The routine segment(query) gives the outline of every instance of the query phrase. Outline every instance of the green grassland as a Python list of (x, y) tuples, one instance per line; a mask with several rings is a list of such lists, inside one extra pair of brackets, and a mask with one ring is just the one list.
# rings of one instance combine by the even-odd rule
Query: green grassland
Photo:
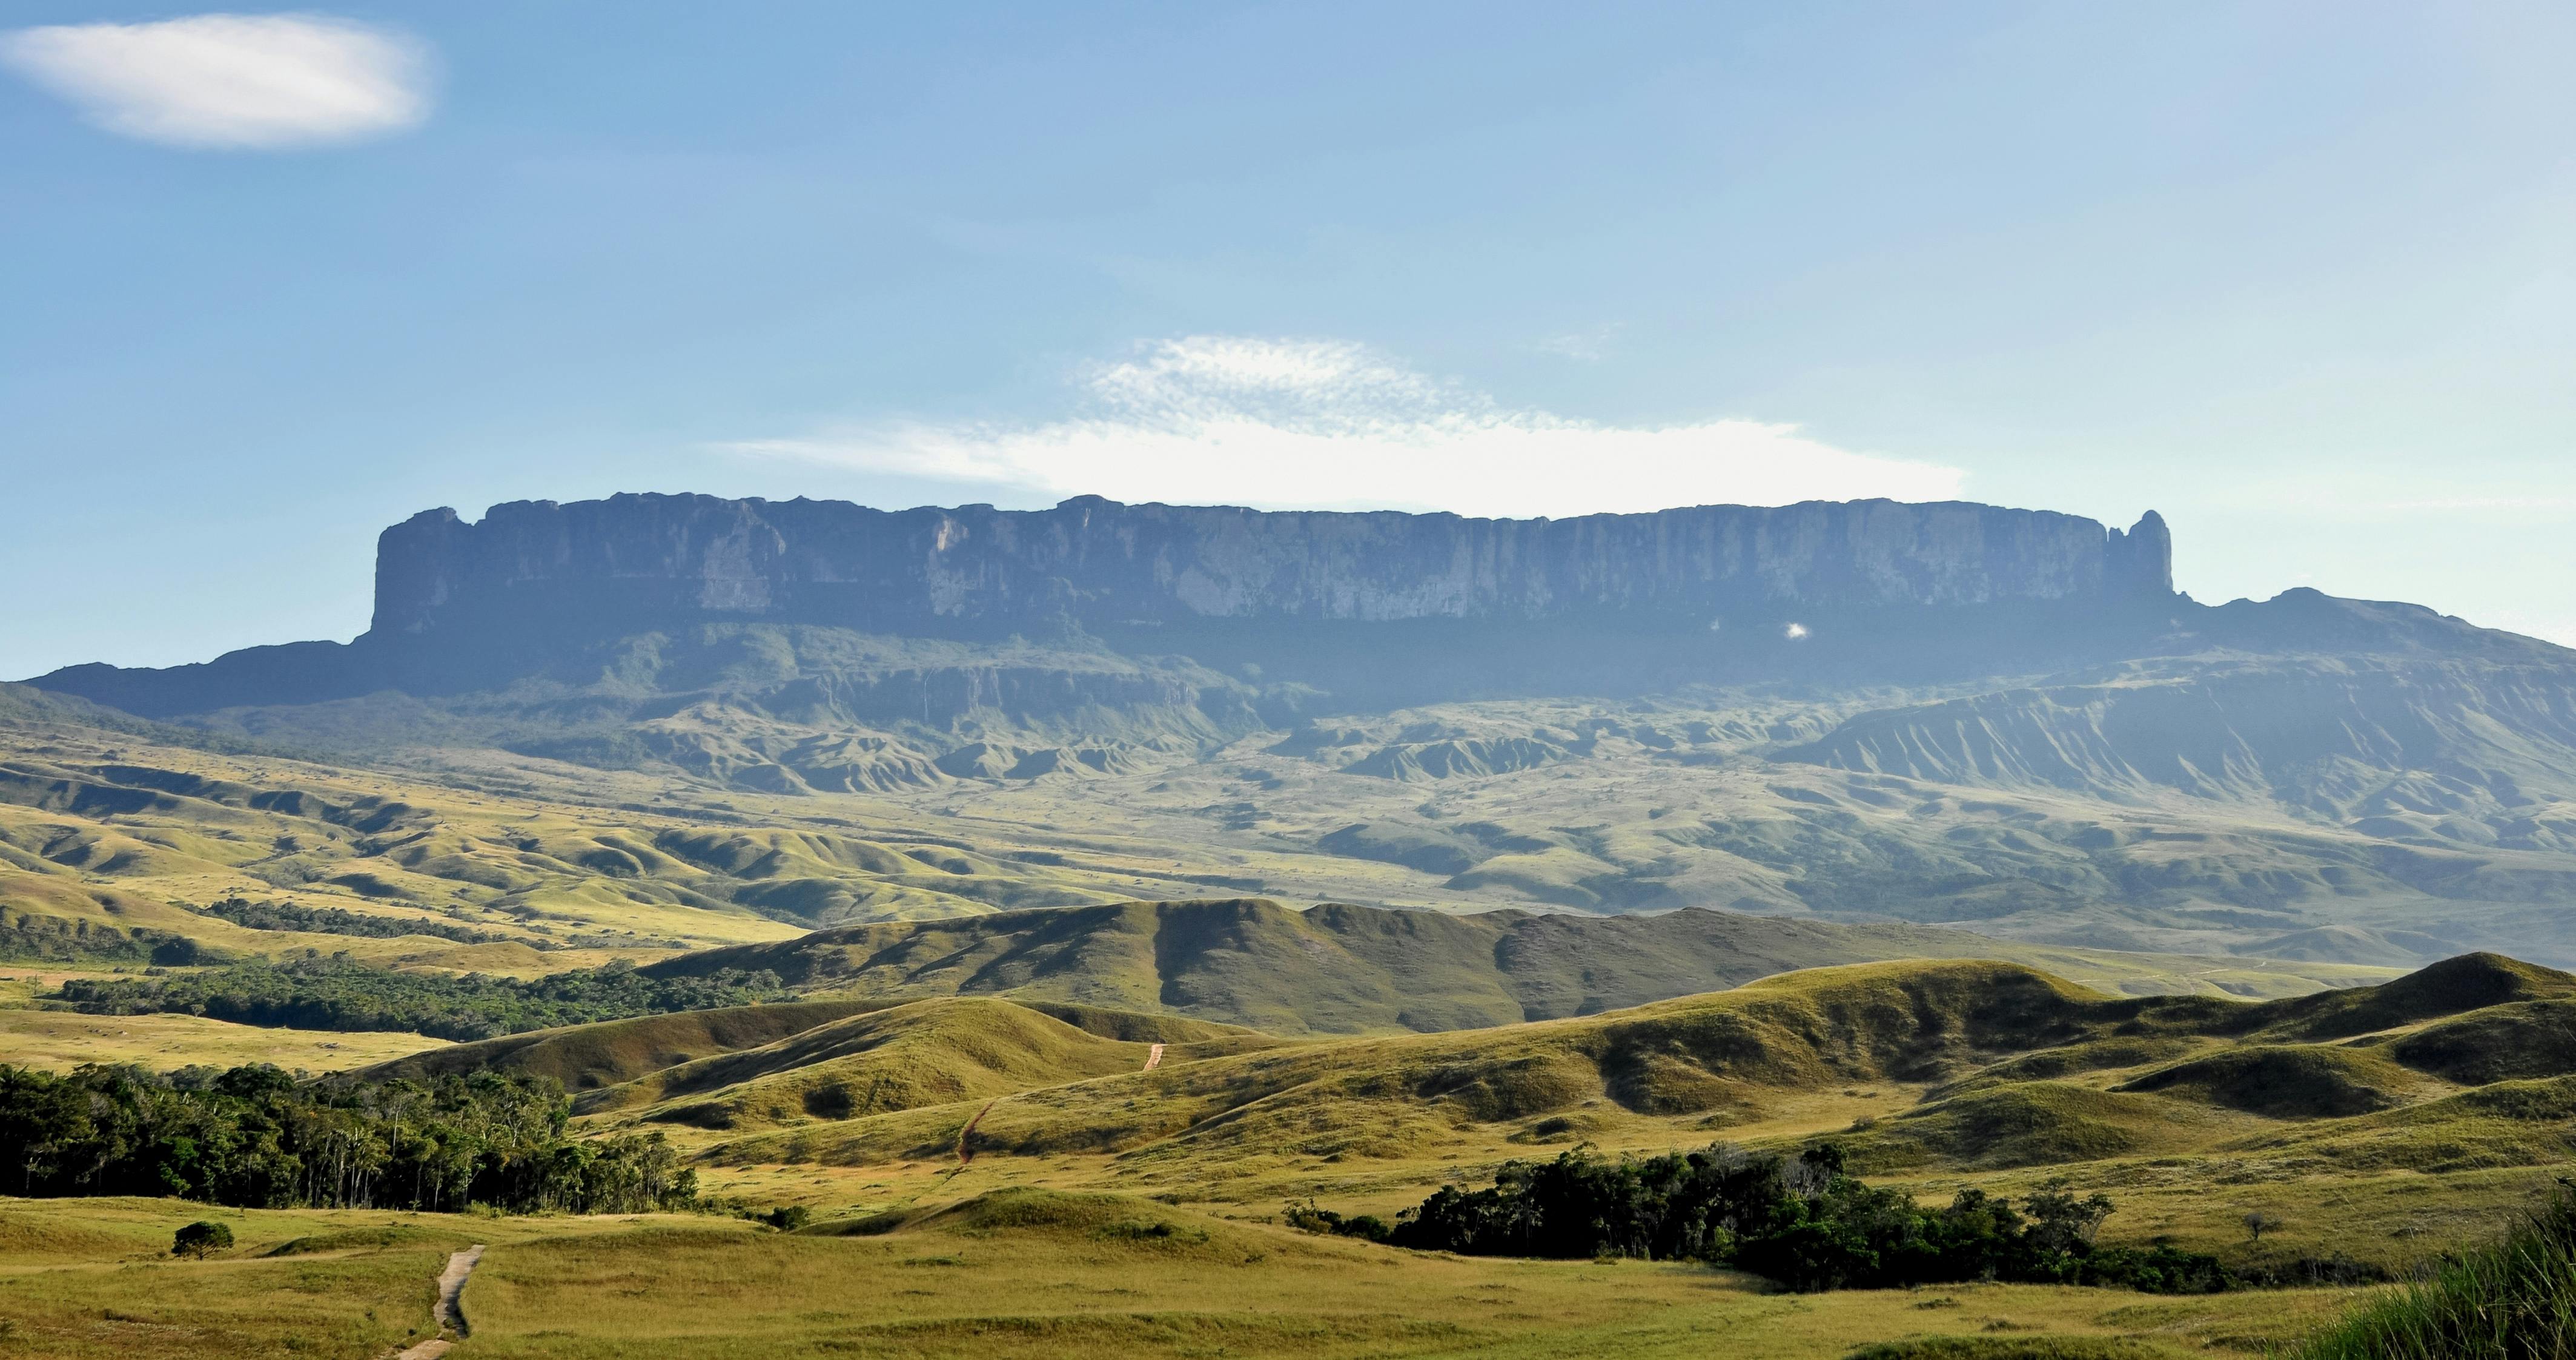
[[(1265, 1214), (1286, 1198), (1315, 1195), (1347, 1210), (1390, 1214), (1444, 1181), (1583, 1142), (1641, 1153), (1720, 1140), (1783, 1148), (1834, 1137), (1863, 1171), (1937, 1197), (1976, 1185), (2018, 1194), (2045, 1185), (2107, 1192), (2124, 1205), (2111, 1230), (2119, 1238), (2167, 1237), (2259, 1265), (2335, 1255), (2387, 1272), (2462, 1240), (2575, 1157), (2576, 1069), (2479, 1083), (2461, 1080), (2458, 1038), (2576, 995), (2576, 978), (2490, 956), (2468, 956), (2382, 986), (2251, 1004), (2196, 997), (2113, 998), (2013, 964), (1907, 961), (1800, 971), (1721, 992), (1589, 1016), (1445, 1033), (1275, 1040), (1242, 1031), (1170, 1032), (1165, 1058), (1149, 1073), (1132, 1027), (1176, 1022), (1095, 1010), (1064, 1017), (994, 997), (824, 1004), (660, 1017), (439, 1050), (377, 1069), (384, 1074), (484, 1064), (569, 1078), (588, 1128), (663, 1128), (696, 1150), (711, 1185), (855, 1215), (998, 1183), (1150, 1193), (1232, 1214)], [(783, 1023), (716, 1038), (724, 1017), (794, 1009), (810, 1026), (770, 1037)], [(2260, 1209), (2286, 1226), (2252, 1244), (2238, 1220)]]
[[(1684, 1265), (1461, 1259), (1312, 1236), (1119, 1194), (1006, 1189), (964, 1197), (881, 1233), (820, 1228), (784, 1234), (717, 1217), (451, 1219), (348, 1211), (231, 1211), (149, 1200), (0, 1201), (0, 1354), (152, 1360), (213, 1354), (375, 1357), (431, 1333), (432, 1283), (448, 1252), (474, 1242), (491, 1246), (461, 1299), (472, 1333), (455, 1354), (516, 1357), (1027, 1356), (1743, 1356), (1758, 1360), (1841, 1356), (1861, 1343), (1924, 1336), (2133, 1338), (2142, 1355), (2254, 1354), (2332, 1316), (2355, 1292), (2331, 1288), (2160, 1300), (2112, 1291), (1988, 1285), (1806, 1296), (1772, 1294), (1745, 1276)], [(179, 1225), (208, 1216), (232, 1226), (236, 1246), (203, 1260), (173, 1260), (166, 1246)]]
[[(2367, 1293), (2353, 1286), (2489, 1236), (2575, 1157), (2576, 1076), (2520, 1049), (2482, 1056), (2576, 997), (2576, 977), (2491, 956), (2467, 956), (2382, 985), (2251, 1003), (2194, 995), (2115, 997), (2013, 963), (1914, 960), (1800, 970), (1719, 992), (1590, 1015), (1448, 1032), (1288, 1038), (1162, 1014), (991, 996), (823, 1000), (657, 1016), (431, 1049), (371, 1069), (378, 1076), (488, 1069), (545, 1073), (579, 1089), (583, 1130), (663, 1129), (690, 1149), (710, 1190), (750, 1205), (808, 1204), (817, 1220), (786, 1235), (723, 1216), (598, 1219), (222, 1211), (156, 1201), (0, 1201), (0, 1237), (33, 1245), (7, 1254), (1, 1311), (41, 1355), (280, 1349), (291, 1335), (318, 1354), (377, 1354), (427, 1326), (427, 1283), (454, 1244), (493, 1245), (466, 1296), (469, 1355), (1692, 1355), (1839, 1357), (1865, 1344), (1927, 1341), (1917, 1354), (2257, 1355), (2294, 1341)], [(1648, 1152), (1718, 1140), (1790, 1150), (1830, 1136), (1867, 1175), (1937, 1204), (1959, 1190), (2104, 1192), (2118, 1203), (2103, 1240), (2217, 1252), (2240, 1274), (2298, 1286), (2185, 1299), (2066, 1287), (1988, 1285), (1797, 1296), (1706, 1266), (1455, 1258), (1297, 1233), (1277, 1222), (1284, 1200), (1390, 1215), (1438, 1185), (1579, 1143)], [(234, 1222), (238, 1246), (202, 1263), (166, 1257), (167, 1233), (195, 1216)], [(2259, 1210), (2278, 1226), (2250, 1241), (2241, 1219)]]
[(162, 1070), (196, 1064), (226, 1066), (265, 1062), (292, 1071), (327, 1072), (365, 1066), (444, 1045), (442, 1041), (404, 1032), (331, 1032), (255, 1027), (184, 1015), (99, 1016), (23, 1007), (0, 1007), (0, 1061), (62, 1071), (83, 1063), (130, 1063)]

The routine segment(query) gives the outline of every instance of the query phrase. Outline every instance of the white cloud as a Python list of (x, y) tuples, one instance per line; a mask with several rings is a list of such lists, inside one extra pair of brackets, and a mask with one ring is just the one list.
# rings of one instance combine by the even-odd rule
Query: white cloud
[(1605, 323), (1579, 331), (1543, 339), (1530, 347), (1536, 351), (1587, 364), (1599, 364), (1607, 359), (1611, 345), (1621, 328), (1620, 323)]
[(0, 60), (83, 110), (90, 121), (114, 133), (169, 145), (206, 148), (275, 149), (343, 143), (402, 130), (420, 124), (429, 110), (428, 54), (415, 40), (387, 30), (322, 16), (210, 14), (157, 22), (38, 27), (0, 34)]
[(1152, 344), (1133, 359), (1090, 371), (1079, 411), (1058, 419), (1016, 423), (896, 422), (795, 438), (740, 441), (719, 446), (736, 454), (808, 460), (878, 472), (1005, 487), (1040, 497), (1095, 493), (1119, 500), (1290, 508), (1439, 509), (1480, 516), (1559, 516), (1723, 503), (1768, 505), (1875, 497), (1919, 501), (1957, 498), (1964, 475), (1957, 469), (1851, 452), (1805, 437), (1795, 425), (1740, 419), (1623, 427), (1505, 406), (1350, 343), (1200, 336)]

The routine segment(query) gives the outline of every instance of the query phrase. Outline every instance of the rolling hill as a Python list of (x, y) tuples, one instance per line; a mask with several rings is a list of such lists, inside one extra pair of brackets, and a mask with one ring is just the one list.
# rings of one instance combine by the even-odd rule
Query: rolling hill
[(1298, 912), (1266, 898), (1122, 903), (816, 931), (791, 940), (706, 950), (645, 965), (648, 977), (687, 977), (723, 970), (766, 970), (807, 991), (884, 998), (984, 994), (1181, 1014), (1288, 1035), (1475, 1028), (1599, 1012), (1731, 985), (1794, 969), (1881, 959), (2018, 957), (2081, 973), (2117, 990), (2195, 990), (2180, 980), (2198, 973), (2206, 987), (2248, 994), (2308, 989), (2337, 968), (2254, 970), (2232, 961), (2163, 959), (2035, 948), (1958, 932), (1893, 923), (1839, 924), (1700, 910), (1605, 918), (1501, 910), (1463, 916), (1326, 903)]

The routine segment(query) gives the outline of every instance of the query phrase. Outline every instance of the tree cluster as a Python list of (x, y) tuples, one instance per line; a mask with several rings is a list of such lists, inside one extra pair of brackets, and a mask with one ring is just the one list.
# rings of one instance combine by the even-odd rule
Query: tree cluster
[(300, 1083), (274, 1067), (192, 1068), (163, 1075), (132, 1067), (86, 1066), (64, 1076), (0, 1064), (0, 1192), (28, 1196), (172, 1196), (244, 1208), (316, 1207), (456, 1211), (479, 1205), (506, 1212), (630, 1213), (695, 1207), (696, 1178), (660, 1134), (577, 1141), (566, 1135), (571, 1103), (551, 1080), (486, 1073), (421, 1082), (332, 1079)]
[(430, 936), (468, 944), (498, 942), (510, 936), (453, 924), (351, 912), (337, 907), (318, 908), (290, 901), (253, 901), (234, 895), (197, 909), (203, 913), (252, 930), (315, 933), (368, 938), (395, 938), (410, 935)]
[(156, 945), (180, 938), (149, 932), (128, 933), (111, 926), (80, 919), (40, 916), (22, 912), (0, 912), (0, 959), (41, 962), (146, 962)]
[(1901, 1192), (1873, 1188), (1845, 1173), (1842, 1150), (1828, 1143), (1790, 1159), (1717, 1145), (1699, 1151), (1610, 1160), (1581, 1147), (1548, 1162), (1507, 1162), (1489, 1188), (1444, 1187), (1389, 1226), (1373, 1218), (1345, 1219), (1309, 1205), (1290, 1209), (1291, 1224), (1424, 1250), (1560, 1258), (1616, 1256), (1705, 1261), (1757, 1273), (1800, 1291), (1988, 1280), (2118, 1286), (2153, 1292), (2213, 1293), (2234, 1283), (2215, 1258), (2161, 1246), (2143, 1249), (2097, 1245), (2094, 1232), (2114, 1208), (2105, 1197), (2041, 1193), (2014, 1204), (1972, 1188), (1944, 1208), (1924, 1210)]
[(249, 962), (167, 977), (72, 979), (58, 995), (86, 1014), (184, 1013), (252, 1025), (346, 1031), (408, 1031), (462, 1041), (611, 1019), (793, 999), (774, 972), (724, 969), (697, 976), (655, 979), (620, 961), (598, 969), (566, 971), (530, 981), (476, 974), (458, 976), (389, 970), (339, 958), (311, 958), (281, 963)]

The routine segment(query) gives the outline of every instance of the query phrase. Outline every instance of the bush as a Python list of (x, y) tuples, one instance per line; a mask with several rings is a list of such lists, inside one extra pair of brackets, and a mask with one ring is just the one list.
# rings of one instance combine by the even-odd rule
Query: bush
[(805, 1227), (811, 1220), (811, 1210), (802, 1204), (775, 1207), (757, 1216), (756, 1220), (782, 1232), (791, 1232)]
[(228, 1225), (217, 1222), (200, 1220), (186, 1225), (175, 1232), (171, 1254), (201, 1258), (213, 1252), (230, 1249), (234, 1244), (234, 1237)]
[(1303, 1204), (1292, 1202), (1286, 1206), (1283, 1217), (1288, 1226), (1316, 1234), (1349, 1236), (1382, 1243), (1390, 1239), (1393, 1229), (1381, 1219), (1372, 1215), (1346, 1217), (1333, 1211), (1319, 1208), (1311, 1198)]

